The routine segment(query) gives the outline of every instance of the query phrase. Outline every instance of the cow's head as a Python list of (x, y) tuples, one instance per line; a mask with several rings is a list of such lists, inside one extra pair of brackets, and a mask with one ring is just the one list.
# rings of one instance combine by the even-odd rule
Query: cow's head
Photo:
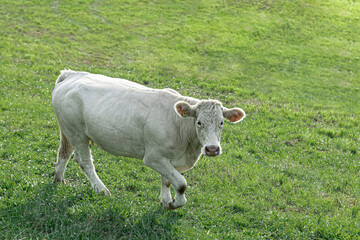
[(198, 104), (194, 105), (190, 105), (189, 103), (182, 101), (175, 103), (175, 110), (179, 116), (185, 118), (190, 117), (195, 119), (195, 126), (197, 135), (200, 142), (202, 146), (202, 153), (207, 156), (216, 156), (221, 154), (220, 138), (221, 136), (224, 123), (224, 118), (234, 123), (240, 122), (245, 116), (245, 112), (241, 108), (236, 108), (228, 109), (222, 106), (221, 102), (214, 100), (201, 100)]

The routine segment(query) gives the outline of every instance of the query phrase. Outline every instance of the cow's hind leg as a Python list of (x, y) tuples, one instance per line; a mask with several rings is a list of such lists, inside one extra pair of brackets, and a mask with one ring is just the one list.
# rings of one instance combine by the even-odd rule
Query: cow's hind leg
[(106, 195), (110, 195), (110, 192), (103, 183), (98, 176), (95, 171), (94, 164), (93, 166), (93, 161), (89, 147), (88, 143), (80, 146), (76, 146), (75, 149), (75, 154), (74, 158), (79, 164), (82, 169), (85, 173), (88, 178), (89, 179), (92, 186), (95, 190), (97, 192), (102, 192)]
[(64, 135), (60, 129), (60, 146), (58, 150), (56, 166), (55, 165), (54, 178), (54, 182), (61, 182), (65, 183), (64, 178), (64, 173), (69, 159), (74, 150), (73, 149)]

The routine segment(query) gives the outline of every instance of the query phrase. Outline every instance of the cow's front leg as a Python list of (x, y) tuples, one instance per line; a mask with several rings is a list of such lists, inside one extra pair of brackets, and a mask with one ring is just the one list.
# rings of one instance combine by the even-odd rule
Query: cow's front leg
[(162, 176), (161, 179), (161, 184), (162, 182), (161, 189), (161, 201), (163, 205), (166, 204), (170, 203), (172, 201), (170, 189), (171, 184), (167, 179)]
[(160, 173), (162, 177), (168, 180), (174, 188), (176, 192), (175, 197), (173, 201), (171, 201), (171, 196), (168, 194), (166, 198), (170, 197), (170, 202), (163, 202), (164, 209), (171, 210), (184, 206), (186, 203), (185, 192), (187, 184), (185, 179), (172, 165), (168, 159), (145, 156), (144, 161), (145, 165), (151, 168)]

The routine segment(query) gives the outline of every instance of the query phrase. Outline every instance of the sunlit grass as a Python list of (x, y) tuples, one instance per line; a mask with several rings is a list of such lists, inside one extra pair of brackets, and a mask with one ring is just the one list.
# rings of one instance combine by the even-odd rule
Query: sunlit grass
[[(359, 23), (360, 5), (355, 1), (188, 1), (155, 2), (151, 1), (2, 1), (0, 5), (0, 228), (0, 239), (75, 239), (216, 239), (355, 239), (360, 237), (359, 214), (360, 186), (359, 177), (360, 163), (359, 152), (360, 40)], [(188, 184), (186, 206), (173, 212), (163, 210), (159, 201), (160, 177), (139, 160), (112, 156), (94, 146), (92, 150), (98, 174), (112, 193), (111, 197), (96, 195), (78, 165), (72, 159), (66, 171), (66, 185), (52, 183), (52, 176), (59, 140), (57, 122), (50, 103), (52, 89), (59, 72), (67, 68), (129, 79), (156, 88), (172, 87), (184, 95), (207, 99), (219, 99), (226, 107), (238, 106), (245, 110), (247, 118), (239, 125), (226, 124), (222, 140), (223, 154), (216, 158), (201, 157), (196, 167), (185, 174)]]

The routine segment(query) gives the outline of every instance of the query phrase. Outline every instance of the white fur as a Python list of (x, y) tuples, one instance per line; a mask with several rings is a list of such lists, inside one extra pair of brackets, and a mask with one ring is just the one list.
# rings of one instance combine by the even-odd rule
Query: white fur
[[(161, 198), (165, 208), (172, 209), (183, 206), (186, 202), (184, 192), (187, 184), (185, 179), (180, 173), (192, 168), (196, 163), (202, 151), (206, 154), (204, 150), (206, 146), (220, 145), (220, 139), (222, 128), (219, 124), (223, 119), (223, 108), (220, 102), (212, 100), (200, 100), (182, 96), (174, 90), (164, 89), (152, 89), (127, 80), (111, 78), (101, 75), (64, 70), (58, 78), (52, 94), (52, 102), (62, 133), (75, 151), (76, 159), (88, 177), (94, 188), (98, 191), (108, 192), (106, 187), (96, 174), (88, 144), (90, 139), (106, 151), (112, 154), (142, 159), (145, 164), (159, 173), (163, 176)], [(194, 110), (196, 115), (185, 117), (179, 115), (173, 107), (179, 102), (187, 102)], [(66, 166), (62, 159), (58, 159), (59, 169), (55, 169), (55, 175), (60, 179)], [(175, 199), (172, 203), (170, 191), (167, 185), (169, 181), (176, 191)], [(197, 121), (202, 121), (203, 127), (197, 127)]]

